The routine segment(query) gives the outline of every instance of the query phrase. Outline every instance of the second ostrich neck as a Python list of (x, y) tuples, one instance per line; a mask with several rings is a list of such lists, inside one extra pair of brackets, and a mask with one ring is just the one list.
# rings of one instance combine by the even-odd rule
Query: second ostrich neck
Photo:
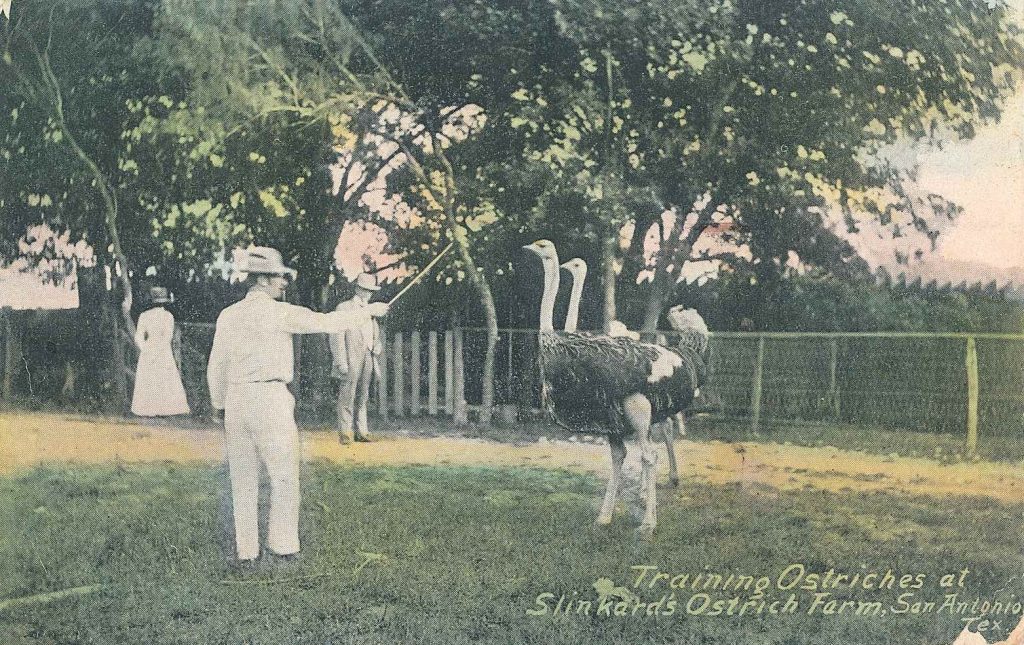
[(568, 311), (565, 324), (564, 330), (568, 332), (576, 332), (578, 324), (578, 316), (586, 272), (585, 269), (570, 272), (573, 277)]

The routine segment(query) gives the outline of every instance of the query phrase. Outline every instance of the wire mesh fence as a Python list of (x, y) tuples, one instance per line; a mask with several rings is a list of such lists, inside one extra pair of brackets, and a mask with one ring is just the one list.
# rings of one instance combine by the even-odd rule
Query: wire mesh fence
[[(712, 377), (695, 406), (723, 417), (748, 419), (754, 427), (780, 421), (848, 424), (932, 433), (968, 435), (972, 386), (977, 392), (975, 432), (980, 436), (1024, 437), (1024, 336), (944, 334), (881, 334), (719, 333), (712, 336)], [(443, 343), (444, 331), (390, 334), (386, 346), (386, 379), (376, 387), (388, 399), (387, 412), (396, 415), (452, 411), (444, 403), (452, 386), (453, 361), (451, 343)], [(495, 403), (528, 414), (540, 408), (540, 380), (537, 368), (537, 330), (499, 330), (495, 354)], [(327, 413), (332, 409), (334, 392), (330, 379), (330, 354), (325, 338), (312, 336), (296, 339), (299, 361), (297, 393), (301, 410)], [(195, 410), (208, 410), (205, 380), (205, 358), (209, 353), (213, 330), (211, 325), (183, 325), (183, 375)], [(462, 329), (465, 398), (471, 407), (481, 403), (486, 334), (482, 329)], [(677, 340), (670, 331), (658, 335), (658, 342), (672, 346)], [(968, 352), (969, 338), (977, 350)], [(431, 407), (431, 396), (440, 401)]]
[[(954, 432), (964, 429), (967, 401), (966, 391), (965, 340), (957, 337), (909, 337), (895, 336), (722, 334), (712, 339), (715, 356), (713, 389), (721, 398), (723, 415), (753, 417), (760, 410), (761, 419), (844, 422), (932, 432)], [(1019, 402), (1022, 391), (1019, 386), (1016, 395)], [(1012, 396), (1008, 390), (997, 396)], [(754, 399), (760, 393), (759, 406)], [(1017, 350), (1024, 348), (1019, 340)]]
[[(754, 433), (781, 424), (837, 424), (957, 436), (969, 442), (1002, 439), (1024, 441), (1024, 335), (879, 333), (717, 333), (712, 335), (712, 376), (694, 406), (721, 419), (747, 424)], [(481, 403), (486, 336), (484, 329), (468, 329), (388, 333), (382, 375), (375, 384), (373, 412), (395, 416), (454, 415), (460, 395), (471, 409)], [(501, 329), (496, 342), (494, 372), (495, 402), (506, 418), (534, 418), (540, 407), (541, 384), (537, 366), (537, 330)], [(331, 355), (325, 335), (295, 336), (297, 379), (293, 387), (301, 416), (329, 423), (334, 413), (336, 385), (331, 381)], [(211, 413), (205, 374), (214, 332), (213, 324), (182, 323), (182, 376), (193, 413), (202, 416)], [(21, 345), (7, 341), (15, 331), (5, 330), (2, 365), (18, 367), (29, 360), (11, 356)], [(17, 374), (7, 375), (4, 395), (23, 394), (28, 385)], [(657, 342), (671, 346), (677, 341), (672, 332), (658, 333)], [(38, 353), (32, 369), (45, 368)], [(104, 357), (95, 355), (92, 365), (101, 365)]]

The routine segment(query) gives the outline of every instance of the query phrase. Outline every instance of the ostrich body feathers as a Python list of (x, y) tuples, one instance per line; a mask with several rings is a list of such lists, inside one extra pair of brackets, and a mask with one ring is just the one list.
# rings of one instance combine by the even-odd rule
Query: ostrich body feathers
[(647, 397), (652, 407), (652, 422), (663, 421), (690, 405), (696, 390), (706, 380), (707, 372), (705, 357), (690, 347), (667, 348), (629, 338), (576, 333), (542, 332), (540, 340), (540, 356), (545, 386), (545, 403), (548, 410), (560, 424), (573, 431), (606, 434), (624, 434), (628, 430), (622, 416), (622, 403), (630, 394), (639, 393)]

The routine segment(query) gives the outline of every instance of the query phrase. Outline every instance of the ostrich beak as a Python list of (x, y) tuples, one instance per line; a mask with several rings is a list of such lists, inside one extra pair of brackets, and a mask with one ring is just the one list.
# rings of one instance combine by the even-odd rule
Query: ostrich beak
[(525, 245), (521, 248), (537, 255), (543, 255), (539, 245), (539, 241), (528, 245)]
[(546, 239), (542, 239), (521, 248), (538, 256), (545, 265), (552, 263), (557, 271), (558, 261), (557, 254), (553, 243)]

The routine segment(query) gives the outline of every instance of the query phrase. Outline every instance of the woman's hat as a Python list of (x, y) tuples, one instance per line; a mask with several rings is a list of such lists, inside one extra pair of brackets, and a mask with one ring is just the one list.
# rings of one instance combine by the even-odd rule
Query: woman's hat
[(169, 303), (173, 302), (173, 295), (169, 293), (168, 288), (157, 286), (149, 288), (149, 298), (151, 303)]

